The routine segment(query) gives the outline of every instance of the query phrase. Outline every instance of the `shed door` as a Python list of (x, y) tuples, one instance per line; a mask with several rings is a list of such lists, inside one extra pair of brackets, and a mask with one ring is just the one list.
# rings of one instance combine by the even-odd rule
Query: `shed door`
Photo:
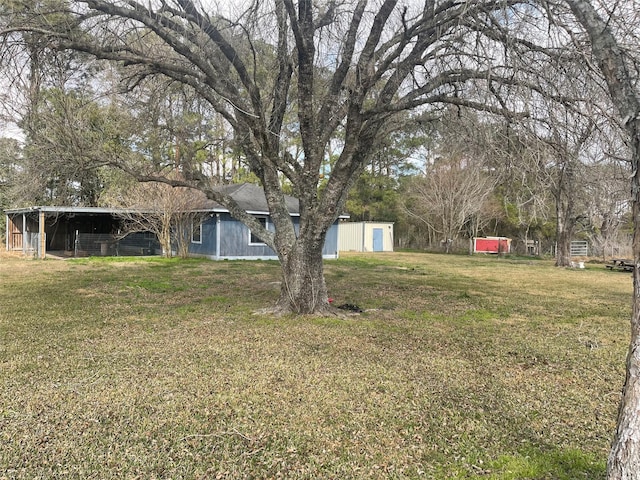
[(373, 231), (373, 251), (375, 252), (379, 251), (383, 251), (383, 229), (381, 228), (374, 228)]

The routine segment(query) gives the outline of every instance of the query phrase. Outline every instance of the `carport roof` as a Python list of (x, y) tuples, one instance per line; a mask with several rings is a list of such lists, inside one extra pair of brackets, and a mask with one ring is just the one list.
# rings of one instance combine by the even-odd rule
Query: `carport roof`
[(37, 213), (41, 212), (55, 214), (67, 214), (71, 213), (88, 214), (109, 214), (128, 211), (127, 210), (101, 207), (80, 207), (58, 206), (32, 206), (23, 208), (9, 209), (5, 210), (5, 214), (14, 214)]

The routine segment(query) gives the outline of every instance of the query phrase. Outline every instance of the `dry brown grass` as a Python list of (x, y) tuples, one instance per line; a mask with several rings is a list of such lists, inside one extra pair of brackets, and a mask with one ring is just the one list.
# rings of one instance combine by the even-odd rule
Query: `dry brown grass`
[[(0, 244), (0, 260), (7, 259), (17, 259), (24, 258), (22, 252), (11, 251), (7, 251), (3, 243), (1, 246)], [(2, 242), (2, 238), (0, 238), (0, 242)]]
[(0, 258), (0, 363), (5, 381), (0, 400), (0, 478), (426, 478), (549, 479), (602, 478), (623, 373), (631, 289), (630, 276), (596, 267), (585, 270), (554, 269), (549, 262), (396, 253), (377, 256), (349, 255), (326, 265), (327, 280), (336, 303), (357, 303), (366, 313), (346, 318), (274, 318), (252, 314), (277, 298), (278, 267), (275, 263), (140, 260), (67, 262)]

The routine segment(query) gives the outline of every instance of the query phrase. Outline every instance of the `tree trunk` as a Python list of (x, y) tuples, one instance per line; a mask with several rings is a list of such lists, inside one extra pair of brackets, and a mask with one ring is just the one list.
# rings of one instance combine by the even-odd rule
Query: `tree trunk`
[(180, 258), (185, 259), (189, 257), (189, 250), (190, 232), (192, 225), (196, 220), (192, 219), (190, 215), (182, 215), (176, 223), (175, 228), (174, 238), (177, 254)]
[(570, 230), (559, 218), (556, 233), (556, 261), (555, 265), (558, 267), (567, 267), (571, 265), (571, 237), (572, 235)]
[(159, 240), (161, 247), (163, 256), (168, 258), (172, 258), (171, 239), (171, 226), (167, 222), (163, 222), (161, 233)]
[(559, 182), (558, 189), (556, 196), (556, 219), (557, 223), (556, 232), (556, 261), (555, 265), (558, 267), (569, 267), (571, 264), (571, 241), (573, 234), (575, 224), (574, 213), (574, 201), (572, 197), (575, 193), (575, 188), (573, 182), (573, 175), (571, 166), (566, 166)]
[(322, 252), (324, 240), (313, 240), (298, 238), (293, 247), (286, 257), (281, 258), (282, 278), (280, 297), (277, 304), (277, 310), (281, 313), (294, 313), (298, 314), (321, 313), (329, 311), (330, 307), (324, 275)]

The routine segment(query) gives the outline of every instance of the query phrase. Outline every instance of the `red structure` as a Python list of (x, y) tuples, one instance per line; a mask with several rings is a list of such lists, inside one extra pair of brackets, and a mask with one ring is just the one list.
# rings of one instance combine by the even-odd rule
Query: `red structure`
[(510, 253), (511, 247), (511, 239), (504, 237), (486, 237), (482, 238), (473, 238), (473, 253), (482, 253), (503, 254)]

